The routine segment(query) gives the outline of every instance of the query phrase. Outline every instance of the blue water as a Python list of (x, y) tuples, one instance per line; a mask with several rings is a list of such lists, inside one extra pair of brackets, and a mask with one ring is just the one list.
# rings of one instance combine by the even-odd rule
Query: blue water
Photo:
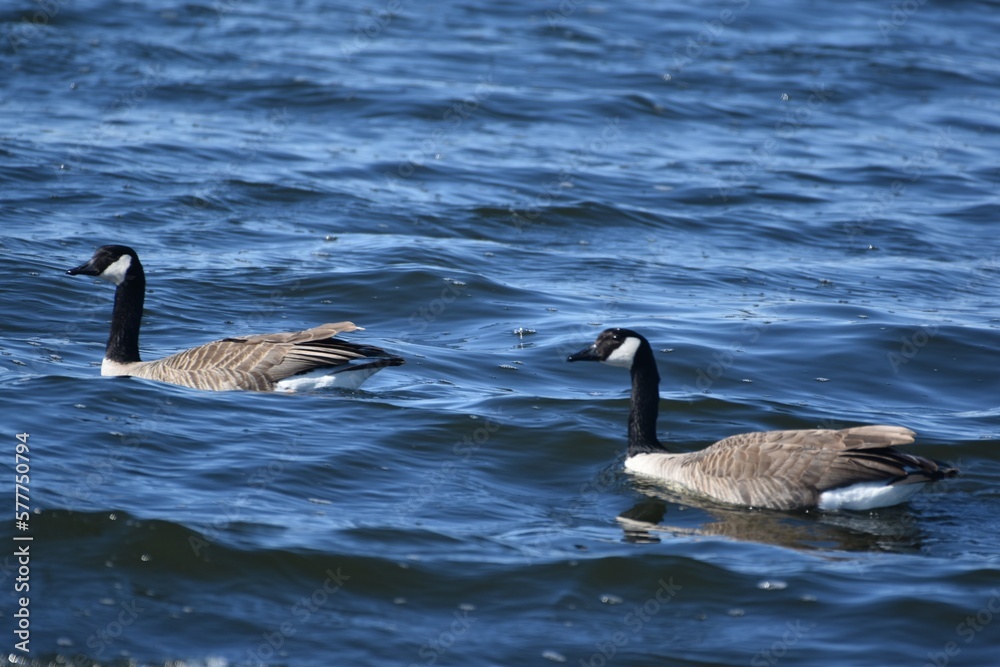
[[(18, 3), (0, 10), (0, 247), (4, 264), (0, 308), (0, 427), (4, 496), (13, 507), (16, 433), (30, 434), (30, 530), (2, 519), (3, 664), (228, 665), (994, 665), (1000, 652), (1000, 379), (998, 373), (1000, 82), (1000, 6), (987, 2), (436, 3), (267, 3), (245, 0), (176, 4), (143, 1)], [(890, 423), (919, 431), (915, 453), (954, 462), (964, 473), (902, 506), (874, 513), (790, 514), (704, 506), (622, 474), (629, 381), (621, 369), (564, 363), (565, 356), (615, 324), (635, 328), (652, 340), (663, 378), (660, 438), (685, 451), (748, 430)], [(213, 393), (98, 375), (114, 291), (91, 279), (64, 275), (103, 243), (131, 244), (146, 265), (148, 288), (141, 346), (148, 359), (225, 336), (302, 328), (347, 319), (367, 328), (351, 337), (402, 354), (407, 365), (380, 372), (359, 391), (292, 395)], [(16, 649), (17, 565), (15, 534), (30, 541), (30, 654)]]

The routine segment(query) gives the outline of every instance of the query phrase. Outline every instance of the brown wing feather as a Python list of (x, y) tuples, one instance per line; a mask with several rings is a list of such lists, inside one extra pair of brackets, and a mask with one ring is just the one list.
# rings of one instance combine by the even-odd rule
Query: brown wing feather
[(758, 432), (731, 436), (701, 451), (686, 455), (682, 465), (709, 486), (721, 488), (726, 486), (737, 501), (747, 505), (792, 507), (815, 504), (821, 492), (860, 482), (883, 480), (887, 483), (908, 478), (907, 467), (921, 470), (912, 481), (920, 482), (946, 475), (933, 461), (900, 452), (890, 447), (912, 443), (915, 435), (910, 429), (894, 426), (865, 426), (841, 430), (822, 429)]
[(296, 344), (331, 338), (341, 333), (364, 330), (351, 322), (344, 322), (323, 324), (309, 329), (297, 332), (285, 332), (266, 334), (260, 334), (241, 337), (235, 337), (222, 339), (228, 341), (251, 343), (267, 343)]
[(263, 391), (273, 389), (275, 384), (282, 379), (318, 368), (332, 367), (348, 363), (353, 360), (372, 357), (385, 360), (385, 365), (398, 365), (403, 361), (374, 346), (363, 345), (333, 338), (337, 334), (361, 329), (349, 321), (318, 326), (304, 331), (274, 333), (222, 339), (144, 364), (134, 375), (204, 389), (242, 389)]

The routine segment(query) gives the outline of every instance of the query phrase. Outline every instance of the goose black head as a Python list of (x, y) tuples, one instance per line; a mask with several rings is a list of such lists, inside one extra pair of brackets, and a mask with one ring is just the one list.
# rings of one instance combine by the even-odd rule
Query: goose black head
[(134, 250), (126, 246), (120, 245), (105, 245), (98, 248), (90, 260), (77, 267), (67, 270), (68, 275), (79, 275), (96, 276), (120, 286), (130, 273), (134, 275), (137, 271), (141, 271), (141, 265)]
[(567, 361), (600, 361), (610, 365), (631, 368), (637, 352), (644, 344), (648, 347), (648, 341), (640, 334), (632, 330), (623, 328), (611, 328), (603, 331), (592, 345), (574, 354), (568, 356)]

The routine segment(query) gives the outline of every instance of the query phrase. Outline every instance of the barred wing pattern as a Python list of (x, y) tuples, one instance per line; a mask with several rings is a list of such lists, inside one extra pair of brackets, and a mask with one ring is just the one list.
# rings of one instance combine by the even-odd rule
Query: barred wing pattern
[(823, 492), (865, 482), (882, 482), (886, 484), (920, 484), (955, 474), (952, 469), (943, 468), (933, 461), (896, 450), (891, 447), (913, 443), (914, 433), (905, 427), (879, 425), (836, 430), (821, 429), (756, 432), (728, 437), (703, 450), (687, 454), (644, 454), (634, 457), (628, 466), (633, 470), (667, 479), (689, 490), (727, 503), (774, 509), (790, 509), (815, 506)]
[(377, 347), (353, 343), (334, 337), (338, 334), (362, 329), (349, 321), (322, 325), (300, 332), (265, 334), (222, 339), (154, 361), (140, 362), (128, 370), (130, 375), (206, 390), (233, 390), (270, 391), (283, 379), (321, 369), (336, 372), (338, 367), (355, 370), (359, 361), (367, 361), (369, 366), (380, 367), (402, 364), (402, 360)]

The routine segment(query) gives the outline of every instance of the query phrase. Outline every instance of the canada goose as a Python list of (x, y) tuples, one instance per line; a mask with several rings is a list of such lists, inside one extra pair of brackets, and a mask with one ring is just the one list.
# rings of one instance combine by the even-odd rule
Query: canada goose
[(117, 285), (110, 332), (101, 371), (103, 376), (133, 376), (206, 390), (291, 391), (331, 387), (354, 389), (382, 367), (403, 365), (404, 360), (377, 347), (353, 343), (335, 338), (338, 333), (363, 330), (350, 322), (321, 325), (304, 331), (235, 337), (214, 341), (161, 359), (145, 362), (140, 360), (138, 341), (143, 310), (145, 287), (144, 271), (135, 250), (121, 245), (106, 245), (98, 248), (88, 262), (67, 271), (71, 275), (96, 276)]
[(592, 345), (568, 357), (568, 361), (597, 361), (630, 369), (632, 379), (626, 469), (686, 491), (734, 505), (785, 510), (818, 508), (824, 510), (865, 510), (903, 503), (927, 483), (956, 475), (960, 471), (943, 463), (901, 452), (892, 446), (913, 443), (914, 432), (903, 427), (879, 425), (835, 430), (822, 429), (757, 432), (730, 436), (702, 450), (690, 453), (668, 453), (655, 436), (659, 398), (659, 376), (651, 345), (642, 335), (625, 328), (613, 328), (603, 331)]

